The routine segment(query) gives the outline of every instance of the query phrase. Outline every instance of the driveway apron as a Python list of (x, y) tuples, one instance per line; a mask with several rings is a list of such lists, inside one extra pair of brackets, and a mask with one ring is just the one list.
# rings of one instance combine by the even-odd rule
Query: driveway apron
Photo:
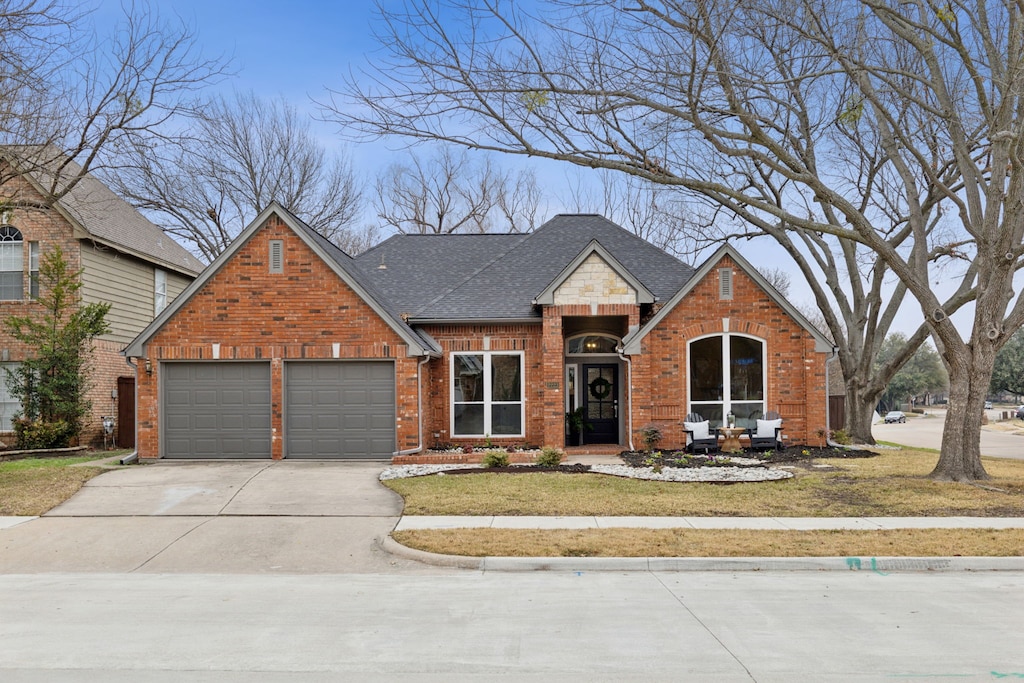
[(376, 480), (383, 464), (372, 462), (235, 462), (160, 463), (115, 470), (90, 480), (75, 496), (38, 519), (0, 531), (0, 573), (73, 571), (247, 573), (356, 573), (427, 567), (386, 554), (379, 545), (401, 517), (402, 499)]

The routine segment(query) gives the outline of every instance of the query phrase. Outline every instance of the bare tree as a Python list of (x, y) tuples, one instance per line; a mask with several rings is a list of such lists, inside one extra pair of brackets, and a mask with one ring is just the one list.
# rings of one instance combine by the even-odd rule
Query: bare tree
[(360, 210), (361, 190), (347, 157), (329, 154), (313, 133), (310, 121), (282, 99), (266, 101), (251, 93), (236, 93), (230, 100), (220, 96), (212, 102), (187, 139), (165, 144), (141, 143), (125, 155), (125, 163), (109, 180), (120, 192), (170, 234), (184, 242), (209, 261), (215, 259), (262, 209), (275, 199), (329, 239), (340, 244), (348, 239), (349, 226)]
[(534, 175), (528, 171), (514, 173), (497, 169), (489, 157), (475, 165), (465, 151), (455, 155), (450, 148), (446, 147), (428, 159), (411, 154), (407, 163), (394, 163), (377, 177), (374, 203), (378, 216), (385, 225), (399, 232), (424, 234), (481, 233), (500, 231), (523, 232), (534, 228), (541, 196)]
[(765, 280), (774, 287), (777, 292), (783, 297), (787, 297), (791, 288), (792, 280), (789, 272), (783, 269), (775, 267), (762, 267), (757, 270)]
[[(0, 121), (0, 143), (5, 164), (0, 169), (0, 186), (18, 175), (29, 174), (41, 185), (44, 210), (69, 192), (88, 173), (108, 167), (121, 149), (168, 133), (165, 125), (171, 117), (195, 115), (198, 108), (197, 91), (225, 74), (225, 63), (218, 59), (207, 59), (197, 53), (193, 34), (185, 23), (164, 21), (144, 3), (128, 5), (122, 22), (107, 39), (96, 30), (89, 13), (57, 0), (0, 0)], [(12, 205), (39, 204), (38, 198), (12, 197), (5, 201)]]
[[(734, 236), (764, 232), (781, 241), (802, 268), (832, 276), (832, 293), (816, 288), (815, 297), (832, 330), (846, 329), (846, 349), (839, 347), (848, 391), (869, 376), (856, 377), (857, 368), (880, 343), (905, 293), (916, 301), (927, 323), (912, 336), (903, 360), (930, 331), (951, 376), (950, 403), (935, 478), (965, 481), (988, 477), (980, 460), (980, 421), (995, 353), (1024, 321), (1024, 299), (1014, 293), (1012, 277), (1024, 264), (1024, 189), (1020, 108), (1024, 103), (1024, 9), (1017, 3), (958, 0), (940, 5), (924, 0), (662, 0), (551, 2), (540, 7), (537, 18), (498, 0), (444, 4), (411, 0), (384, 15), (382, 42), (393, 54), (365, 85), (354, 80), (326, 106), (336, 120), (367, 135), (398, 135), (614, 170), (681, 189), (716, 215), (722, 209), (740, 222)], [(961, 335), (949, 315), (969, 301), (976, 311), (969, 334)], [(895, 291), (883, 298), (883, 270), (897, 277)], [(943, 299), (932, 283), (940, 276), (955, 290)], [(959, 264), (938, 277), (938, 265)], [(854, 273), (869, 273), (873, 279), (864, 284)], [(859, 402), (878, 388), (867, 384)]]
[(690, 235), (689, 227), (690, 220), (689, 211), (680, 193), (674, 189), (633, 176), (610, 172), (600, 172), (598, 187), (574, 185), (565, 203), (577, 211), (599, 213), (661, 249), (678, 256), (693, 255), (699, 250), (699, 244)]

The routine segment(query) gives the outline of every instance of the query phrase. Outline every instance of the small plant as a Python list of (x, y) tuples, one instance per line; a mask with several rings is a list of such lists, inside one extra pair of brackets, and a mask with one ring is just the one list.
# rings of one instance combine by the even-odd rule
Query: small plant
[(535, 458), (535, 464), (541, 467), (548, 468), (554, 468), (559, 466), (563, 458), (563, 452), (557, 448), (545, 446)]
[(657, 425), (651, 424), (642, 428), (640, 432), (647, 451), (653, 451), (662, 439), (663, 435), (660, 429)]
[(843, 445), (848, 445), (852, 443), (852, 440), (848, 432), (844, 429), (838, 429), (832, 432), (832, 439), (837, 443)]
[(492, 447), (492, 443), (491, 438), (489, 434), (486, 434), (485, 437), (484, 448), (489, 449), (493, 448)]
[(483, 467), (488, 468), (503, 468), (509, 466), (509, 454), (503, 450), (492, 449), (485, 452), (483, 456), (482, 463)]
[(803, 449), (802, 451), (802, 455), (806, 457), (810, 456), (810, 451), (807, 449)]
[(645, 465), (652, 468), (653, 472), (657, 473), (661, 473), (664, 465), (662, 452), (655, 451), (643, 461)]
[(46, 421), (40, 419), (32, 420), (25, 418), (19, 418), (13, 421), (13, 427), (16, 437), (17, 449), (39, 449), (62, 448), (67, 446), (74, 432), (74, 427), (64, 420)]

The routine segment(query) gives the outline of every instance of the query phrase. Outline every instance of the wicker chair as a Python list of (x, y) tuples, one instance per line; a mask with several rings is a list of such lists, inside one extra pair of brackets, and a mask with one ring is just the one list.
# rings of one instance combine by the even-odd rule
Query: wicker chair
[(700, 450), (706, 453), (719, 450), (718, 434), (717, 429), (708, 427), (708, 431), (706, 435), (702, 434), (695, 434), (695, 429), (686, 427), (708, 422), (702, 416), (696, 413), (691, 413), (686, 416), (684, 423), (684, 431), (687, 435), (687, 440), (686, 449), (693, 454)]

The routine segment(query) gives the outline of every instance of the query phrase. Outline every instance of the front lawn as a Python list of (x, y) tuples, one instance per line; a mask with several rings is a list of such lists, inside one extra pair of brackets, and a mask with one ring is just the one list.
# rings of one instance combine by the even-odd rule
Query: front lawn
[(900, 451), (885, 451), (876, 458), (850, 460), (836, 459), (807, 462), (794, 467), (794, 479), (766, 483), (716, 484), (674, 483), (636, 480), (596, 474), (567, 474), (559, 473), (438, 475), (386, 481), (386, 485), (405, 498), (405, 515), (687, 516), (784, 516), (809, 517), (890, 516), (1024, 516), (1024, 461), (985, 459), (985, 467), (994, 478), (976, 485), (933, 482), (925, 478), (937, 461), (934, 453), (909, 449)]
[(72, 467), (77, 464), (96, 460), (114, 453), (69, 457), (39, 458), (29, 458), (4, 462), (0, 462), (0, 516), (30, 516), (41, 515), (74, 495), (85, 482), (103, 472), (103, 467)]

